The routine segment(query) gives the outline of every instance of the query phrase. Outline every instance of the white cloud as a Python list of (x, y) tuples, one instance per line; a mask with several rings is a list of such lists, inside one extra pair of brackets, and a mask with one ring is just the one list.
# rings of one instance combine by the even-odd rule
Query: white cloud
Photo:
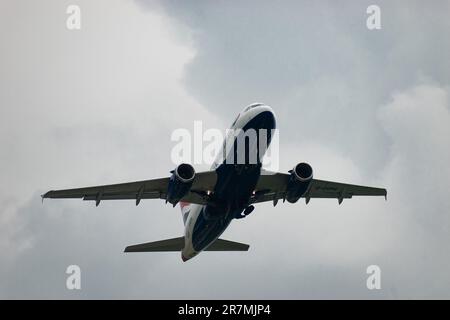
[[(81, 208), (92, 208), (83, 202), (73, 207), (63, 207), (75, 217), (65, 218), (50, 213), (52, 203), (40, 204), (39, 194), (49, 189), (135, 180), (166, 175), (174, 165), (170, 161), (170, 132), (177, 127), (187, 126), (200, 115), (211, 127), (220, 122), (189, 95), (180, 83), (184, 67), (196, 53), (187, 42), (180, 44), (171, 28), (169, 19), (160, 13), (142, 12), (133, 2), (113, 1), (78, 1), (82, 16), (82, 27), (80, 31), (68, 31), (65, 26), (67, 2), (51, 1), (32, 3), (25, 1), (9, 2), (0, 19), (0, 30), (2, 51), (0, 83), (2, 90), (0, 97), (0, 143), (2, 147), (0, 166), (2, 181), (0, 185), (0, 251), (3, 257), (0, 278), (19, 282), (3, 286), (4, 296), (54, 296), (55, 292), (61, 293), (50, 284), (47, 291), (39, 286), (61, 276), (53, 273), (66, 262), (65, 257), (79, 246), (82, 252), (89, 243), (78, 242), (82, 228), (71, 229), (72, 224), (82, 224), (87, 217), (80, 214)], [(164, 237), (181, 232), (181, 221), (177, 212), (170, 210), (172, 219), (165, 217), (170, 227), (160, 234), (146, 230), (147, 236)], [(101, 235), (96, 241), (114, 236), (102, 237), (108, 232), (125, 224), (120, 220), (105, 214), (96, 231)], [(46, 254), (48, 258), (49, 273), (37, 276), (33, 270), (39, 269)], [(147, 208), (153, 216), (162, 216), (168, 208), (158, 206)], [(115, 243), (114, 251), (121, 254), (124, 246), (140, 239), (130, 237), (127, 243)], [(19, 281), (28, 275), (40, 285), (33, 289), (33, 280), (29, 284)], [(126, 207), (128, 223), (136, 220), (129, 218), (129, 213), (137, 210), (134, 205)], [(109, 210), (117, 213), (121, 210), (110, 205)], [(18, 261), (27, 261), (21, 268), (17, 268)], [(97, 272), (105, 266), (99, 266)]]

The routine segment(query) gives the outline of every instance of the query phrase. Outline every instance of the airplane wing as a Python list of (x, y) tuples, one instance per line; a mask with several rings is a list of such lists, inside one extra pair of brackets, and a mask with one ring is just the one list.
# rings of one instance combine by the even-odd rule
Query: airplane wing
[[(343, 199), (348, 199), (354, 196), (382, 196), (387, 197), (387, 191), (383, 188), (378, 188), (356, 185), (329, 181), (314, 179), (312, 179), (310, 186), (303, 196), (308, 203), (310, 198), (333, 198), (338, 199), (339, 205)], [(253, 203), (256, 203), (268, 201), (274, 201), (274, 205), (280, 199), (284, 199), (287, 191), (288, 182), (290, 178), (290, 174), (280, 173), (276, 173), (272, 174), (265, 174), (261, 175), (256, 187), (255, 194), (252, 200)]]
[[(98, 186), (50, 191), (41, 196), (44, 198), (80, 198), (84, 200), (90, 200), (95, 201), (98, 207), (100, 201), (107, 200), (135, 200), (137, 206), (142, 199), (166, 199), (166, 194), (170, 177), (155, 179), (116, 184)], [(207, 171), (196, 173), (191, 189), (186, 196), (181, 199), (181, 201), (197, 204), (206, 204), (206, 199), (200, 195), (209, 190), (213, 190), (217, 179), (216, 171)]]

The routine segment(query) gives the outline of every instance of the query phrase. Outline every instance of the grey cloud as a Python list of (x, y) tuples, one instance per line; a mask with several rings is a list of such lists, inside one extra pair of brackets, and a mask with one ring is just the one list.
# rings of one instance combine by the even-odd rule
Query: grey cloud
[[(212, 4), (207, 2), (183, 3), (163, 1), (165, 12), (192, 29), (197, 54), (187, 68), (184, 80), (186, 86), (202, 104), (224, 116), (239, 111), (243, 104), (258, 100), (274, 106), (282, 124), (281, 133), (299, 140), (307, 137), (337, 149), (342, 149), (355, 159), (367, 170), (380, 169), (386, 160), (382, 153), (371, 153), (369, 148), (381, 149), (386, 147), (386, 137), (378, 122), (374, 120), (378, 106), (386, 101), (393, 90), (402, 90), (414, 85), (420, 77), (431, 76), (434, 80), (444, 84), (449, 82), (449, 63), (446, 57), (450, 49), (449, 39), (444, 32), (450, 28), (444, 12), (449, 2), (435, 2), (429, 5), (422, 2), (378, 2), (382, 13), (382, 31), (369, 31), (366, 27), (366, 8), (373, 2), (367, 1), (348, 1), (344, 4), (330, 1), (313, 2), (305, 1), (284, 2), (284, 6), (269, 1), (221, 2)], [(148, 1), (137, 1), (142, 5)], [(286, 126), (293, 122), (296, 126)]]
[[(0, 204), (0, 296), (4, 298), (276, 298), (449, 298), (450, 292), (448, 244), (450, 173), (445, 164), (449, 162), (449, 41), (443, 32), (448, 29), (447, 2), (422, 3), (418, 2), (381, 2), (383, 30), (370, 33), (365, 27), (365, 2), (347, 2), (345, 6), (331, 2), (286, 2), (283, 7), (267, 2), (108, 2), (80, 2), (85, 23), (80, 33), (70, 34), (64, 29), (65, 3), (48, 1), (23, 12), (23, 2), (10, 2), (0, 33), (2, 40), (1, 81), (1, 167), (2, 177)], [(258, 99), (272, 105), (277, 113), (280, 132), (281, 171), (289, 170), (299, 159), (312, 163), (317, 177), (387, 187), (390, 199), (351, 199), (339, 207), (335, 201), (311, 201), (309, 205), (261, 204), (249, 218), (233, 223), (223, 237), (252, 244), (249, 253), (205, 253), (185, 264), (177, 254), (134, 255), (121, 253), (126, 245), (178, 236), (183, 230), (179, 211), (156, 201), (144, 201), (138, 208), (131, 202), (104, 202), (97, 208), (82, 201), (51, 201), (41, 204), (39, 194), (50, 188), (107, 183), (163, 176), (173, 165), (170, 160), (170, 132), (179, 127), (191, 128), (192, 120), (203, 119), (206, 126), (224, 128), (245, 105)], [(79, 264), (82, 270), (82, 291), (67, 291), (65, 268), (70, 264)], [(367, 265), (378, 264), (382, 269), (382, 291), (366, 290)], [(34, 12), (17, 21), (10, 18), (24, 12)]]

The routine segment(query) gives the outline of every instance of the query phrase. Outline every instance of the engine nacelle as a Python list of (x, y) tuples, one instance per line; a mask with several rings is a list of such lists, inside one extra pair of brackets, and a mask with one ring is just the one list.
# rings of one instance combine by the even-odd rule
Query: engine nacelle
[(182, 164), (178, 165), (175, 169), (171, 171), (172, 175), (169, 180), (168, 189), (166, 198), (166, 202), (170, 202), (174, 206), (188, 193), (193, 183), (195, 176), (195, 171), (193, 167), (189, 164)]
[(297, 202), (305, 193), (307, 191), (313, 177), (313, 169), (309, 164), (305, 163), (298, 163), (293, 169), (289, 171), (291, 174), (288, 184), (286, 196), (286, 200), (291, 203)]

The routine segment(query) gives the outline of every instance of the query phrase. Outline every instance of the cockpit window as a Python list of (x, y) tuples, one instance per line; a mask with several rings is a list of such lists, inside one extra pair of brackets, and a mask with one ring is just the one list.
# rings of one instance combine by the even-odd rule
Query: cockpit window
[(262, 103), (255, 103), (250, 105), (244, 109), (244, 112), (246, 112), (251, 109), (255, 107), (263, 105)]

